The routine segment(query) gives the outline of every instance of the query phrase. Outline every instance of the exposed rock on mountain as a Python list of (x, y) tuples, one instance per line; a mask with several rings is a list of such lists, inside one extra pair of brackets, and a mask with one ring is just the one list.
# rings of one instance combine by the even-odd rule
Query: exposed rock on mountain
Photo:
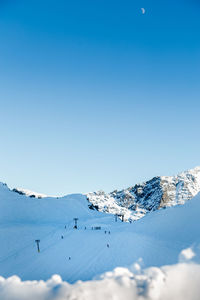
[(87, 194), (87, 199), (91, 204), (93, 209), (114, 214), (124, 215), (125, 220), (135, 220), (141, 218), (148, 212), (174, 205), (183, 204), (188, 200), (192, 199), (200, 190), (200, 166), (195, 168), (181, 173), (176, 176), (165, 176), (155, 177), (148, 181), (120, 191), (114, 191), (108, 194), (101, 191)]
[(27, 196), (33, 198), (43, 198), (47, 197), (47, 195), (31, 191), (26, 189), (19, 188), (15, 188), (11, 191), (18, 193), (18, 194)]

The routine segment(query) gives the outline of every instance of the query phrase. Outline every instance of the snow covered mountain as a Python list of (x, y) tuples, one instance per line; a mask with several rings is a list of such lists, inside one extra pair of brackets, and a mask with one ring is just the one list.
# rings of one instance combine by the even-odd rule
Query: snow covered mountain
[(100, 211), (114, 214), (123, 215), (125, 220), (137, 220), (144, 216), (147, 212), (180, 204), (184, 204), (188, 200), (192, 199), (200, 190), (200, 167), (196, 167), (196, 168), (186, 171), (175, 176), (158, 176), (148, 181), (120, 191), (116, 190), (108, 194), (102, 191), (87, 194), (87, 199), (91, 204), (91, 208), (96, 209)]
[[(89, 203), (86, 195), (78, 194), (61, 197), (42, 197), (34, 193), (28, 193), (18, 190), (10, 190), (6, 184), (0, 184), (0, 300), (27, 299), (27, 287), (22, 288), (22, 283), (18, 277), (11, 275), (17, 275), (23, 280), (29, 280), (25, 285), (39, 285), (45, 292), (45, 296), (40, 299), (94, 299), (98, 290), (105, 291), (104, 296), (100, 292), (98, 300), (106, 298), (109, 292), (112, 297), (118, 294), (117, 286), (122, 286), (122, 292), (119, 299), (124, 299), (124, 286), (127, 290), (126, 299), (133, 299), (132, 292), (136, 289), (139, 296), (134, 299), (169, 299), (167, 289), (167, 298), (157, 297), (149, 297), (141, 298), (141, 291), (145, 294), (155, 286), (155, 279), (164, 286), (169, 278), (166, 273), (170, 264), (173, 272), (170, 276), (174, 286), (174, 279), (183, 273), (182, 267), (186, 264), (176, 264), (178, 274), (174, 277), (174, 266), (180, 253), (185, 253), (183, 257), (193, 258), (195, 264), (187, 264), (194, 267), (186, 276), (193, 282), (200, 259), (199, 251), (200, 239), (200, 221), (200, 193), (193, 199), (184, 204), (169, 208), (167, 206), (182, 204), (193, 196), (199, 189), (199, 167), (174, 177), (156, 177), (145, 183), (126, 190), (109, 194), (99, 193), (100, 198), (96, 204)], [(113, 214), (99, 212), (94, 205), (99, 205), (106, 202), (113, 203), (114, 207), (110, 212), (115, 213), (115, 209), (119, 209), (120, 214), (124, 209), (128, 216), (138, 217), (150, 210), (156, 210), (136, 222), (124, 222), (116, 221)], [(60, 275), (66, 282), (62, 283), (70, 290), (71, 296), (61, 298), (58, 293), (62, 290)], [(149, 275), (144, 278), (145, 273), (133, 274), (131, 265), (136, 262), (136, 271), (141, 265), (144, 269), (154, 266), (146, 271)], [(130, 194), (138, 206), (135, 210), (131, 207), (131, 199), (126, 197), (126, 192)], [(88, 285), (94, 286), (94, 296), (88, 297)], [(196, 279), (197, 292), (195, 292), (196, 298), (189, 297), (186, 299), (199, 299), (198, 279)], [(38, 288), (34, 296), (31, 288), (30, 293), (32, 300), (38, 299)], [(78, 218), (78, 228), (74, 228), (74, 218)], [(183, 299), (184, 297), (170, 297), (170, 299)], [(51, 298), (49, 292), (49, 285), (52, 286)], [(42, 287), (46, 285), (42, 280), (47, 280), (47, 288)], [(5, 298), (5, 289), (10, 296)], [(53, 279), (48, 280), (53, 274), (60, 274), (54, 276)], [(36, 243), (39, 239), (40, 252)], [(78, 287), (80, 293), (78, 297), (76, 291)], [(16, 290), (21, 294), (15, 297)], [(117, 284), (111, 288), (112, 281)], [(125, 205), (130, 199), (130, 203), (126, 208)], [(186, 285), (181, 283), (180, 288)], [(83, 293), (86, 297), (80, 298)], [(158, 210), (162, 207), (167, 209)], [(25, 296), (21, 297), (22, 291)]]
[[(115, 221), (114, 216), (89, 209), (86, 196), (81, 194), (71, 195), (59, 198), (33, 198), (11, 191), (6, 185), (0, 184), (0, 276), (8, 277), (12, 275), (19, 275), (23, 280), (48, 279), (54, 274), (58, 274), (70, 283), (74, 283), (78, 280), (89, 280), (105, 272), (110, 271), (117, 267), (129, 266), (142, 257), (145, 267), (176, 263), (179, 253), (184, 249), (200, 243), (200, 224), (199, 220), (200, 212), (200, 195), (183, 205), (155, 211), (138, 221), (132, 223)], [(74, 229), (74, 218), (78, 218), (78, 228)], [(37, 249), (36, 240), (40, 240), (40, 253)]]

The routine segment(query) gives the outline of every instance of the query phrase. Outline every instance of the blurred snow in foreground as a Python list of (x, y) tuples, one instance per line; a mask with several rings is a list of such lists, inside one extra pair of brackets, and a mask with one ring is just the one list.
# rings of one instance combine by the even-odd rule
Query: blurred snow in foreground
[(200, 283), (200, 265), (191, 261), (188, 257), (194, 257), (194, 251), (190, 248), (181, 251), (180, 257), (185, 257), (186, 261), (172, 265), (159, 267), (153, 267), (143, 270), (138, 262), (130, 268), (117, 268), (100, 276), (98, 279), (84, 282), (80, 281), (72, 285), (63, 281), (59, 275), (55, 275), (46, 281), (21, 281), (19, 277), (13, 276), (7, 279), (0, 277), (0, 299), (3, 300), (52, 300), (100, 300), (104, 299), (127, 300), (132, 299), (143, 300), (147, 299), (150, 300), (199, 300), (200, 296), (199, 281)]

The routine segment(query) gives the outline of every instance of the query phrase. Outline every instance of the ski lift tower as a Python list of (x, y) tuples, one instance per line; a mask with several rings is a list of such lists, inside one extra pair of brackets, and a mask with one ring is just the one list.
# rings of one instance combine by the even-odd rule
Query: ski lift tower
[(78, 218), (74, 218), (73, 221), (74, 219), (75, 224), (73, 228), (76, 229), (78, 228), (77, 225)]
[(39, 254), (40, 250), (39, 246), (40, 240), (35, 240), (35, 241), (37, 245), (37, 248)]

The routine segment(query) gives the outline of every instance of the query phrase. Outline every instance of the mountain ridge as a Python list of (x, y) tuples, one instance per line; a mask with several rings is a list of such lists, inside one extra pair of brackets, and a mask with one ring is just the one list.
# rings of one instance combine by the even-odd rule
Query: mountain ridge
[(114, 214), (123, 215), (123, 217), (126, 221), (137, 220), (144, 216), (147, 212), (176, 205), (182, 204), (196, 196), (199, 191), (200, 193), (200, 166), (194, 168), (180, 173), (174, 176), (157, 176), (147, 181), (135, 185), (119, 191), (116, 190), (110, 193), (106, 193), (103, 191), (92, 192), (87, 194), (87, 199), (93, 206), (95, 208), (100, 211)]
[[(98, 211), (118, 215), (126, 221), (132, 222), (145, 216), (148, 212), (163, 208), (182, 204), (196, 196), (199, 191), (200, 193), (200, 166), (196, 167), (180, 173), (174, 176), (156, 176), (151, 179), (127, 188), (120, 190), (115, 190), (109, 193), (102, 191), (91, 192), (83, 195), (87, 198), (89, 208)], [(11, 192), (15, 192), (21, 195), (33, 198), (54, 198), (59, 199), (65, 197), (47, 196), (47, 195), (20, 188), (10, 189), (5, 183), (1, 183), (1, 187), (9, 189)]]

